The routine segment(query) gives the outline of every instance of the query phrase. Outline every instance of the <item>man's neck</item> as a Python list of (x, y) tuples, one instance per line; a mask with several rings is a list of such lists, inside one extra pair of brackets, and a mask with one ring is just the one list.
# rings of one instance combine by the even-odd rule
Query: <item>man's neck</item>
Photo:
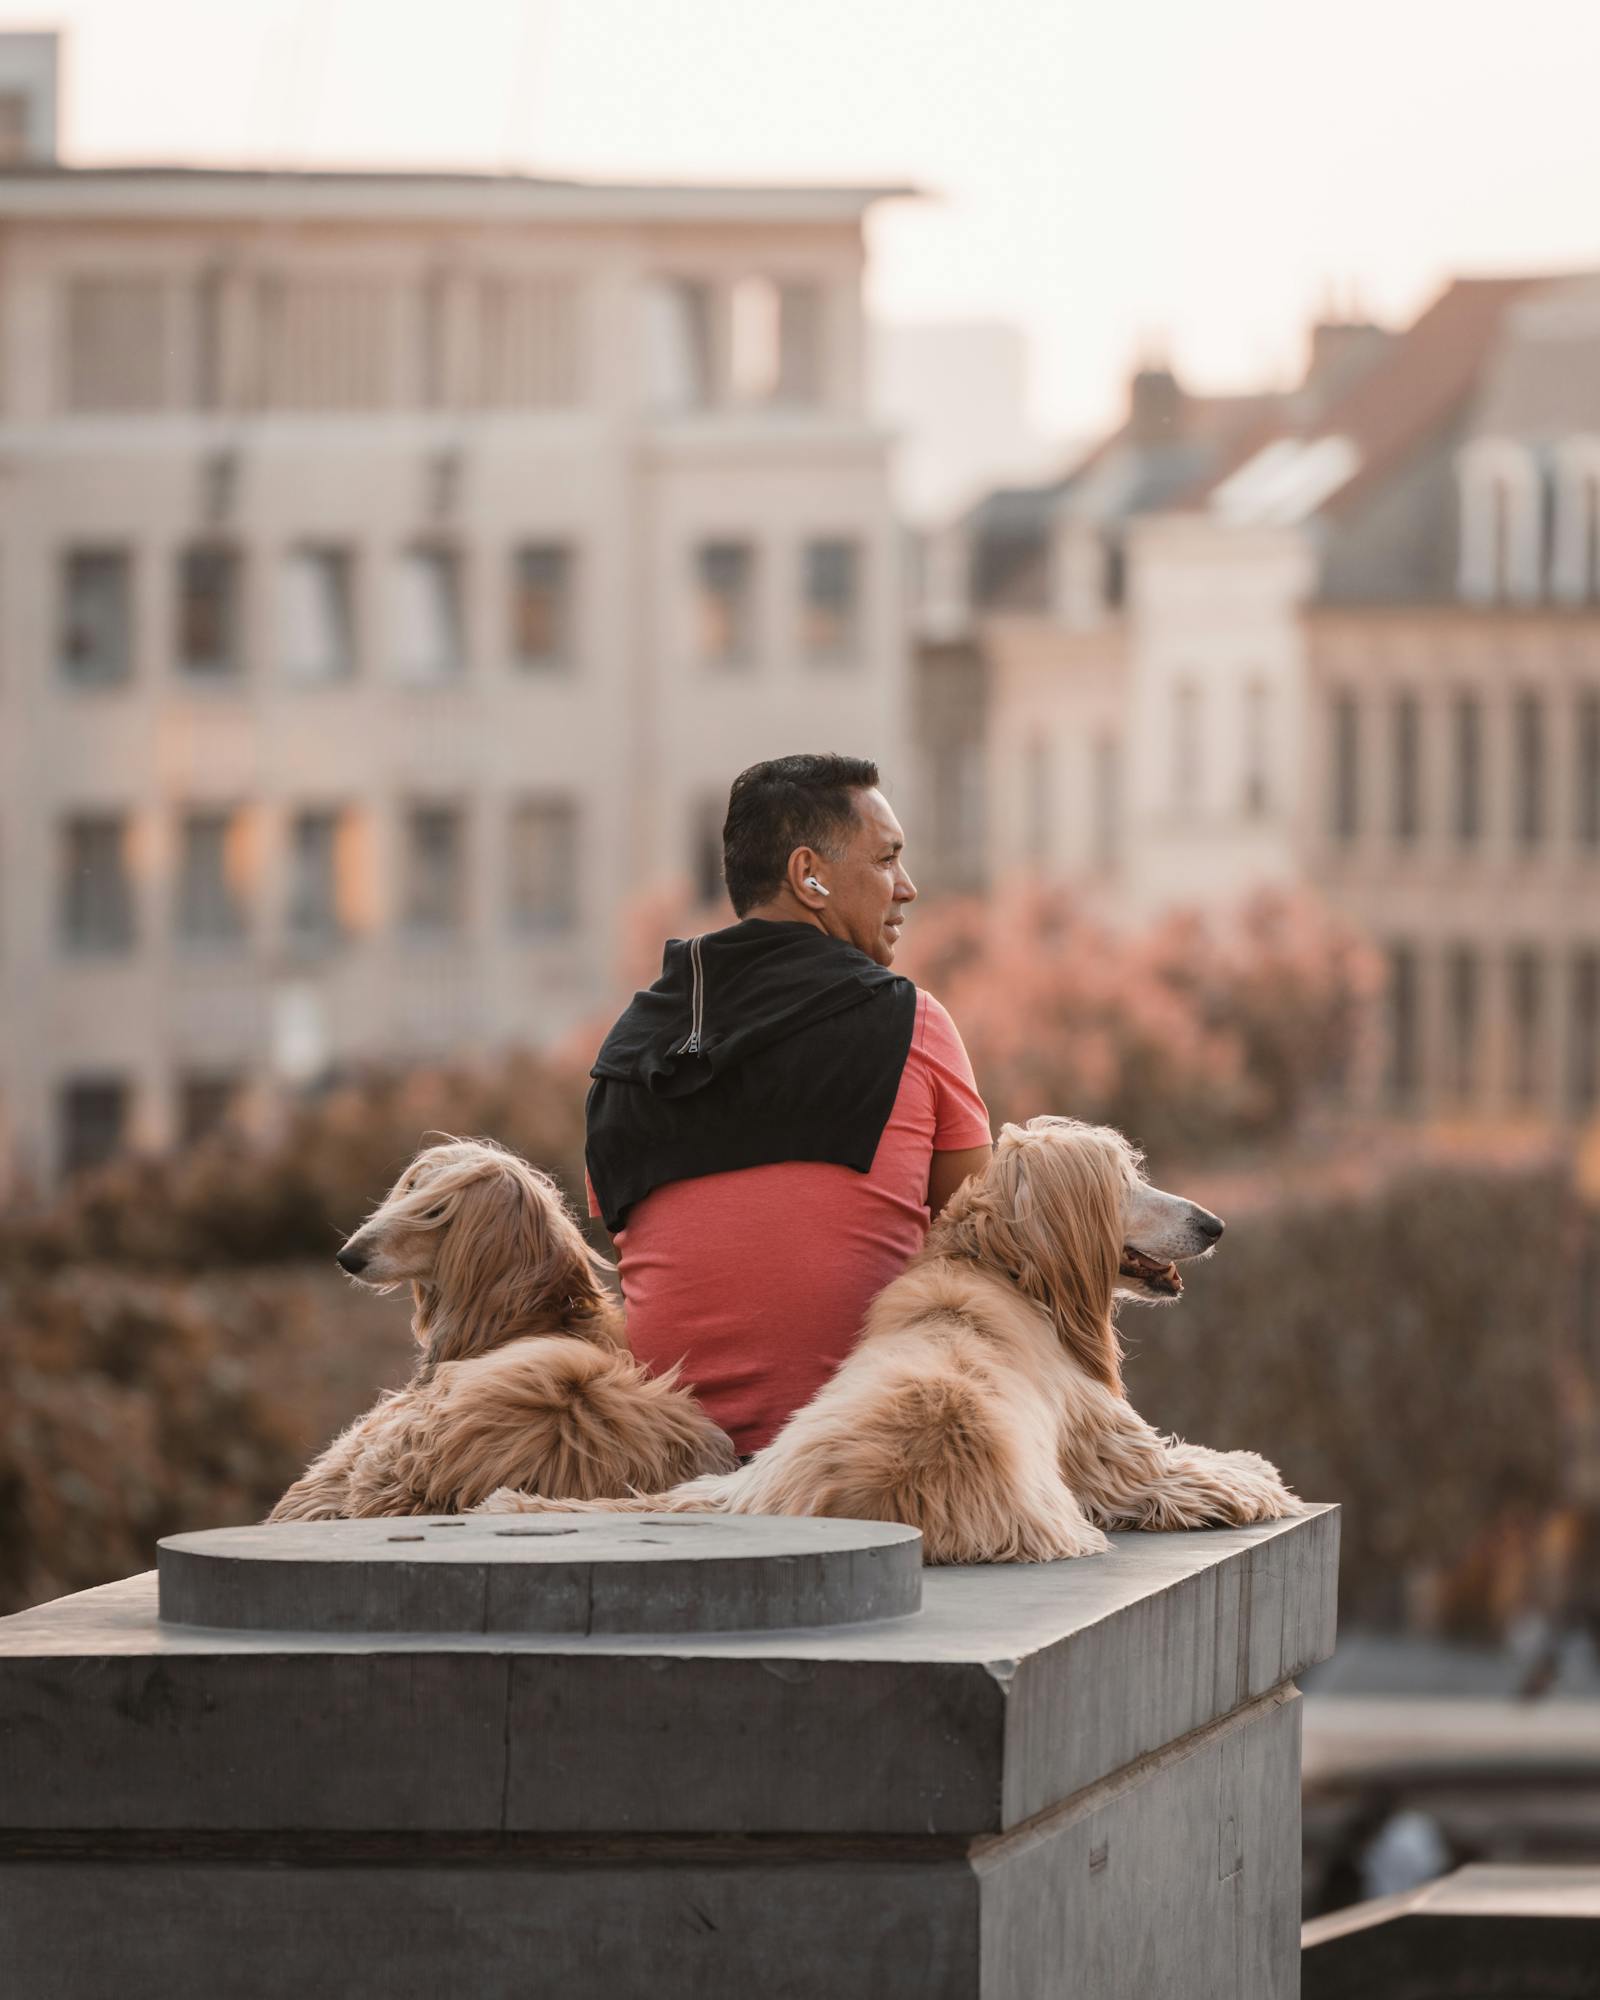
[(810, 909), (786, 890), (772, 900), (750, 908), (744, 912), (741, 921), (753, 919), (777, 923), (802, 923), (825, 933), (827, 928), (819, 913)]

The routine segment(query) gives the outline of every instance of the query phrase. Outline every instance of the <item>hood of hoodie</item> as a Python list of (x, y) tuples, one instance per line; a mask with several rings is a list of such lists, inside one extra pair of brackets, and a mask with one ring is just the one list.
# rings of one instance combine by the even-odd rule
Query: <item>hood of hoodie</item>
[(590, 1075), (636, 1083), (662, 1098), (690, 1096), (753, 1055), (772, 1048), (795, 1033), (855, 1007), (893, 985), (911, 990), (911, 983), (848, 943), (805, 924), (751, 918), (689, 940), (670, 940), (665, 947), (662, 974), (651, 987), (638, 993), (606, 1037)]

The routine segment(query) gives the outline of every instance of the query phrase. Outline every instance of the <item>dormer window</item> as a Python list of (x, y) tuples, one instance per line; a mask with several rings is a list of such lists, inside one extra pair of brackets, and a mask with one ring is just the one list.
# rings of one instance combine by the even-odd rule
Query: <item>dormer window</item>
[(1571, 438), (1558, 448), (1555, 472), (1555, 529), (1551, 577), (1552, 593), (1563, 602), (1578, 604), (1600, 601), (1600, 437)]
[(1541, 594), (1544, 556), (1544, 481), (1542, 467), (1532, 449), (1509, 441), (1480, 440), (1463, 452), (1459, 466), (1461, 508), (1459, 586), (1461, 596), (1476, 603), (1535, 602)]

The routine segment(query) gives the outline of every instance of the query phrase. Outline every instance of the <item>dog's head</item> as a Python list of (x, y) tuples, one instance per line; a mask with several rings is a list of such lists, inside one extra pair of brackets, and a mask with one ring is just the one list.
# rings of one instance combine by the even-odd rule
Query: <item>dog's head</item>
[(416, 1303), (415, 1332), (433, 1360), (461, 1358), (530, 1332), (589, 1332), (604, 1314), (606, 1266), (584, 1239), (552, 1178), (492, 1141), (450, 1139), (421, 1150), (374, 1212), (337, 1253), (338, 1265), (361, 1284), (385, 1291), (410, 1283)]
[(1177, 1264), (1208, 1255), (1223, 1233), (1222, 1221), (1194, 1202), (1152, 1187), (1144, 1178), (1140, 1154), (1120, 1133), (1067, 1118), (1044, 1116), (1002, 1128), (989, 1166), (959, 1189), (929, 1237), (930, 1252), (974, 1256), (999, 1266), (1031, 1297), (1051, 1311), (1063, 1339), (1091, 1374), (1108, 1383), (1120, 1383), (1120, 1363), (1110, 1319), (1116, 1297), (1148, 1303), (1168, 1302), (1183, 1292)]

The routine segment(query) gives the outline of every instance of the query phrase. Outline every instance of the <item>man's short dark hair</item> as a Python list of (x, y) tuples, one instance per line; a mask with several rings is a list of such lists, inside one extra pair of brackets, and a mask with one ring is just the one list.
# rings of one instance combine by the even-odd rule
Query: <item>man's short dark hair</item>
[(723, 832), (724, 873), (730, 901), (738, 917), (777, 894), (785, 880), (789, 857), (797, 847), (808, 846), (833, 859), (841, 855), (858, 821), (855, 793), (878, 786), (879, 772), (873, 761), (833, 754), (798, 754), (760, 762), (741, 772), (732, 785)]

